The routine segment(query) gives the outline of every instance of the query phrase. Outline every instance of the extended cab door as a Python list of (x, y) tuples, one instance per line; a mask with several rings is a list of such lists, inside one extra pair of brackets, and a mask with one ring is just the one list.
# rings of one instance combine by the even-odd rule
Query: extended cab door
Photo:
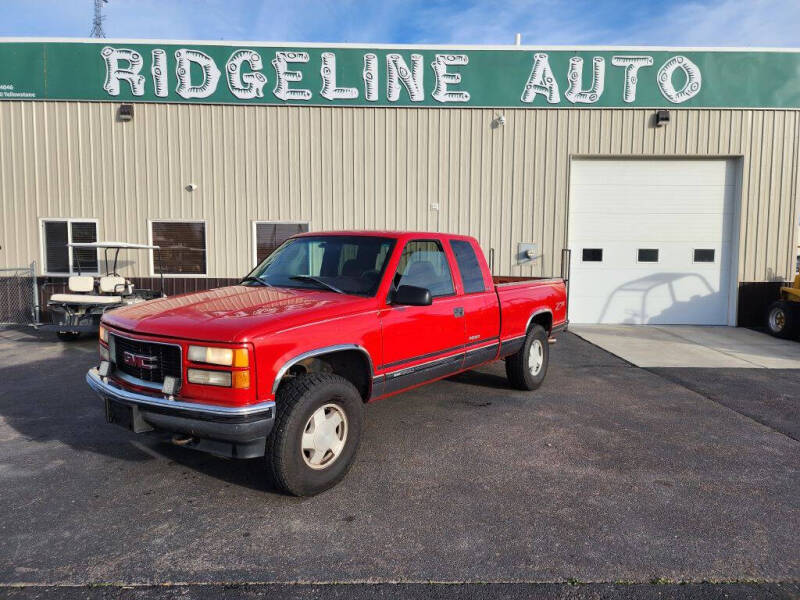
[(462, 297), (457, 296), (450, 262), (440, 240), (411, 240), (404, 246), (392, 283), (395, 289), (401, 285), (411, 285), (427, 288), (433, 297), (432, 306), (407, 306), (393, 305), (388, 297), (386, 308), (380, 311), (383, 342), (383, 363), (376, 372), (386, 374), (384, 393), (389, 393), (425, 382), (459, 370), (463, 361), (466, 330)]
[(499, 348), (500, 310), (498, 297), (482, 252), (473, 239), (451, 239), (450, 244), (461, 281), (462, 299), (465, 315), (466, 343), (464, 369), (475, 366), (495, 358)]

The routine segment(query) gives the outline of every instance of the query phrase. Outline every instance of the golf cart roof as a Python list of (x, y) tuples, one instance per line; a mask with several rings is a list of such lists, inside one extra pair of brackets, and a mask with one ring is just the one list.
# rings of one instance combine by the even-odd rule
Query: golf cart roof
[(67, 246), (79, 248), (96, 248), (119, 249), (159, 249), (159, 246), (153, 245), (108, 241), (103, 242), (81, 243), (69, 243)]

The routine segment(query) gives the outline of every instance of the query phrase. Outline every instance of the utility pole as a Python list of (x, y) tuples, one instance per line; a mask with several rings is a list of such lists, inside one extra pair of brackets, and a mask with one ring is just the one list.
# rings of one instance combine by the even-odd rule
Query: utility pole
[(106, 38), (103, 28), (103, 22), (105, 17), (102, 13), (102, 6), (109, 1), (107, 0), (94, 0), (94, 15), (90, 37), (97, 38)]

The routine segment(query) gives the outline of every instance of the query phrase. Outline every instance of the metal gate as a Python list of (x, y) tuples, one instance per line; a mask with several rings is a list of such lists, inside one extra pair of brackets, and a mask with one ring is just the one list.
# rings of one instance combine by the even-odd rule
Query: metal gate
[(26, 267), (0, 269), (0, 326), (19, 325), (37, 325), (39, 308), (38, 291), (36, 277), (36, 265), (35, 261)]

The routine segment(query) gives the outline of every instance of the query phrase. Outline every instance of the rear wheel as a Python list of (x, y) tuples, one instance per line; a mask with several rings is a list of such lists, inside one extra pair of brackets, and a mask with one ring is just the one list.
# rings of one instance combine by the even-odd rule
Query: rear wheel
[(62, 341), (69, 342), (77, 340), (81, 334), (79, 332), (63, 331), (57, 331), (57, 337)]
[(769, 330), (772, 335), (784, 339), (793, 337), (798, 327), (798, 310), (785, 301), (781, 300), (775, 302), (769, 307), (767, 321), (767, 325)]
[(512, 386), (518, 389), (531, 391), (539, 388), (545, 379), (549, 361), (549, 347), (547, 333), (541, 325), (533, 325), (528, 333), (521, 349), (516, 353), (506, 358), (506, 369), (507, 377)]
[(276, 399), (277, 412), (275, 426), (267, 442), (266, 455), (267, 465), (276, 484), (284, 491), (297, 496), (315, 495), (334, 486), (345, 477), (353, 462), (359, 445), (363, 421), (363, 401), (358, 391), (349, 381), (337, 375), (316, 373), (297, 377), (282, 386)]

